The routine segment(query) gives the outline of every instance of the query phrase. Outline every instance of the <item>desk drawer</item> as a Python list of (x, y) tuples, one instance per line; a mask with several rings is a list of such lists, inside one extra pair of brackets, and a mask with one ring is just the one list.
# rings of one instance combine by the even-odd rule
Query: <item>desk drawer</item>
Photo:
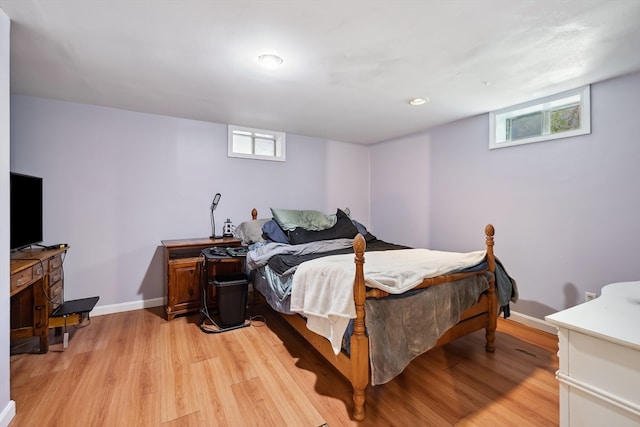
[(48, 295), (49, 303), (49, 311), (51, 312), (63, 303), (63, 285), (62, 254), (54, 256), (48, 261), (49, 275), (49, 281), (48, 279), (49, 287)]
[(21, 271), (15, 274), (11, 275), (10, 282), (10, 293), (19, 290), (29, 284), (33, 281), (34, 277), (33, 270), (37, 267), (32, 267)]
[(49, 259), (48, 263), (49, 271), (52, 271), (58, 269), (62, 267), (62, 254), (59, 254)]
[(46, 265), (42, 263), (38, 263), (32, 267), (33, 275), (33, 279), (36, 280), (42, 278), (45, 273), (46, 275)]
[(62, 269), (56, 269), (58, 270), (53, 270), (49, 275), (49, 279), (50, 287), (54, 286), (56, 283), (61, 282), (62, 278)]
[(63, 294), (62, 296), (63, 287), (63, 283), (61, 279), (57, 281), (50, 284), (48, 297), (50, 302), (50, 311), (55, 310), (58, 306), (62, 304)]

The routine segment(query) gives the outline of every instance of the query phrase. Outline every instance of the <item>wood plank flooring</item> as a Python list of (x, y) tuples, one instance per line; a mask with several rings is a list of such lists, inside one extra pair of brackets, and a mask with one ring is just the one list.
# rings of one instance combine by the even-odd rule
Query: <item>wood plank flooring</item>
[(351, 419), (351, 388), (348, 382), (266, 306), (250, 306), (252, 314), (264, 315), (265, 322), (256, 321), (249, 327), (218, 334), (205, 334), (198, 327), (199, 315), (179, 317), (169, 322), (162, 318), (162, 308), (134, 311), (92, 318), (89, 326), (79, 329), (70, 328), (72, 335), (67, 349), (63, 351), (59, 338), (48, 354), (19, 354), (11, 356), (11, 398), (16, 402), (17, 414), (9, 427), (36, 426), (273, 426), (317, 427), (326, 423), (330, 426), (558, 426), (558, 386), (554, 374), (558, 366), (556, 337), (507, 320), (499, 320), (495, 354), (484, 352), (484, 332), (478, 332), (420, 356), (399, 376), (385, 385), (367, 388), (366, 421), (358, 422)]

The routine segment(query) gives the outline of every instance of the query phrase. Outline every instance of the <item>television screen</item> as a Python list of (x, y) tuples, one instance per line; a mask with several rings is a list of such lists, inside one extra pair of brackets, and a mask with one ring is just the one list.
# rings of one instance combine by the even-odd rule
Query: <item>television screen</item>
[(10, 246), (12, 250), (20, 249), (29, 245), (42, 242), (43, 238), (43, 227), (42, 178), (25, 175), (12, 172), (10, 176)]

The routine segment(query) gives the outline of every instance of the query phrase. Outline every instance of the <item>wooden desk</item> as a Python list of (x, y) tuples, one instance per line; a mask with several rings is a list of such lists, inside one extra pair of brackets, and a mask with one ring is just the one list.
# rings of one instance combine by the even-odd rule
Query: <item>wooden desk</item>
[[(241, 247), (241, 240), (236, 238), (196, 238), (196, 239), (162, 240), (165, 256), (165, 284), (167, 291), (167, 299), (165, 308), (167, 320), (171, 320), (177, 315), (194, 312), (201, 308), (202, 290), (202, 265), (204, 258), (201, 254), (203, 249), (215, 246), (226, 247)], [(209, 275), (237, 273), (242, 271), (242, 260), (234, 257), (208, 267)], [(216, 295), (210, 295), (209, 300), (212, 304)]]
[(62, 264), (64, 255), (69, 247), (65, 247), (54, 249), (34, 249), (24, 250), (11, 255), (10, 269), (10, 339), (13, 340), (36, 336), (40, 339), (40, 353), (48, 353), (49, 345), (48, 340), (49, 314), (63, 302), (63, 283)]

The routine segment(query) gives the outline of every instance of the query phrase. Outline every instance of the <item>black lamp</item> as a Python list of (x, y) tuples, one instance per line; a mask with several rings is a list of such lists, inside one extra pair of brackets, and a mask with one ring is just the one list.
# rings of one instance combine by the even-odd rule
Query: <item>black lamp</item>
[(211, 208), (210, 207), (211, 224), (211, 228), (212, 232), (210, 238), (215, 239), (213, 238), (218, 238), (221, 236), (216, 236), (215, 232), (215, 228), (214, 211), (216, 208), (218, 204), (221, 197), (221, 193), (216, 193), (212, 201)]

